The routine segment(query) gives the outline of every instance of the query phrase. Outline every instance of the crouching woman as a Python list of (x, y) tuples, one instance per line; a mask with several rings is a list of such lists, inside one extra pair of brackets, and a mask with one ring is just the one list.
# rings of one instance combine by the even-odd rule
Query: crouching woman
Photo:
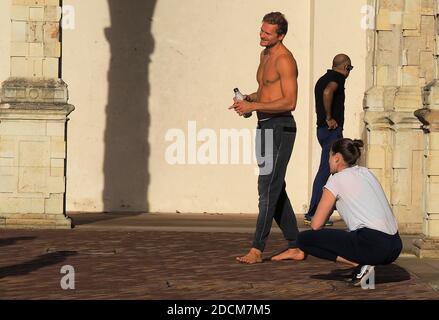
[[(398, 225), (388, 201), (380, 184), (376, 177), (366, 168), (356, 165), (360, 157), (363, 144), (361, 140), (342, 139), (337, 141), (332, 145), (329, 162), (332, 175), (328, 180), (311, 225), (312, 230), (304, 231), (298, 235), (297, 244), (302, 253), (303, 258), (308, 254), (324, 259), (347, 264), (355, 267), (352, 281), (359, 285), (363, 277), (377, 265), (391, 264), (397, 259), (402, 249), (402, 242), (398, 232)], [(330, 229), (322, 229), (332, 212), (335, 206), (350, 231)]]

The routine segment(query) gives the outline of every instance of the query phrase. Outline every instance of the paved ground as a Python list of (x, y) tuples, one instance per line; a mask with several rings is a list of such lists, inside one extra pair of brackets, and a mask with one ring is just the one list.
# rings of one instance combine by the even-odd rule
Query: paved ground
[[(33, 230), (0, 230), (0, 299), (239, 299), (359, 299), (439, 299), (439, 261), (435, 260), (419, 260), (410, 254), (410, 237), (404, 237), (405, 251), (396, 264), (376, 268), (376, 290), (364, 290), (350, 286), (344, 279), (352, 269), (310, 257), (305, 262), (287, 262), (275, 263), (267, 261), (258, 265), (246, 266), (236, 263), (234, 257), (247, 251), (251, 241), (255, 218), (246, 216), (228, 216), (212, 215), (200, 216), (166, 215), (107, 215), (73, 215), (76, 226), (73, 230), (61, 231)], [(60, 272), (63, 265), (72, 265), (75, 270), (75, 290), (64, 291), (59, 284), (63, 276)], [(278, 230), (274, 230), (267, 247), (266, 258), (284, 248), (284, 242)], [(344, 228), (342, 222), (337, 222), (335, 227)]]

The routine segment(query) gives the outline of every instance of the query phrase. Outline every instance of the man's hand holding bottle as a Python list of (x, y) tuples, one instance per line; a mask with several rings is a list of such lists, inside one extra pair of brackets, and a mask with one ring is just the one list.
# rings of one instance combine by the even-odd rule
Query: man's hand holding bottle
[(252, 116), (252, 112), (254, 111), (250, 103), (251, 99), (249, 95), (244, 95), (240, 92), (238, 88), (235, 88), (234, 91), (235, 92), (234, 103), (229, 109), (235, 109), (235, 111), (241, 116), (245, 116), (243, 117), (248, 118)]

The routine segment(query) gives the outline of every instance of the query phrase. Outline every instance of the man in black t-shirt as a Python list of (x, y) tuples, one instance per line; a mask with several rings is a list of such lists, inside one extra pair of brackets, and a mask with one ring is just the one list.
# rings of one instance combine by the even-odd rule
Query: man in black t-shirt
[[(315, 88), (315, 98), (317, 118), (317, 137), (322, 149), (320, 165), (313, 184), (312, 196), (308, 212), (305, 216), (305, 224), (310, 224), (322, 195), (324, 186), (330, 176), (329, 159), (330, 148), (333, 142), (339, 139), (343, 138), (344, 114), (345, 106), (345, 81), (353, 67), (351, 63), (351, 59), (345, 54), (339, 54), (334, 58), (332, 70), (330, 70), (317, 81)], [(331, 220), (326, 223), (327, 226), (333, 225)]]

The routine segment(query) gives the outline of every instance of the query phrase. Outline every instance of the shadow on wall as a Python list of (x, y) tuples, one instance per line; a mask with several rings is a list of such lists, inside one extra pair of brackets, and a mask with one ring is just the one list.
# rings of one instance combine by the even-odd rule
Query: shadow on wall
[(104, 163), (104, 183), (103, 200), (105, 212), (148, 212), (147, 194), (149, 182), (148, 164), (150, 152), (148, 141), (150, 118), (148, 100), (150, 92), (149, 75), (150, 56), (154, 49), (154, 41), (151, 29), (152, 21), (156, 0), (132, 0), (128, 1), (108, 0), (111, 19), (111, 26), (105, 29), (105, 35), (110, 45), (111, 51), (111, 58), (108, 75), (109, 86), (108, 101), (106, 108), (105, 150)]

